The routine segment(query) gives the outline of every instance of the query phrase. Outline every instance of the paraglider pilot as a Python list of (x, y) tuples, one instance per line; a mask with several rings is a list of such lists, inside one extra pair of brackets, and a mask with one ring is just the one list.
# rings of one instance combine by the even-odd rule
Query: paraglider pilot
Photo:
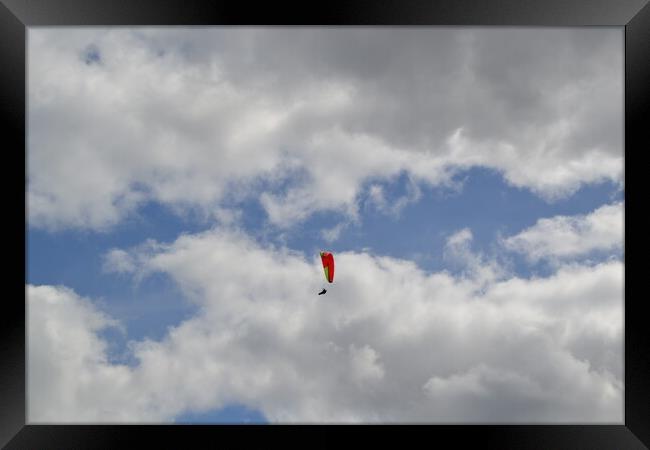
[[(334, 259), (332, 253), (328, 252), (320, 252), (321, 257), (324, 271), (325, 279), (330, 283), (332, 283), (334, 278)], [(328, 291), (324, 288), (318, 295), (323, 295)]]

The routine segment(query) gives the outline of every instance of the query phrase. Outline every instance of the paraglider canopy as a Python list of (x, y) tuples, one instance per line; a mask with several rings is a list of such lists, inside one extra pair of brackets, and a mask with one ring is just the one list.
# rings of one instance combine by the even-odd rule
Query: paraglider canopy
[(333, 254), (328, 252), (321, 252), (320, 253), (324, 270), (325, 277), (328, 282), (332, 284), (334, 277), (334, 261)]

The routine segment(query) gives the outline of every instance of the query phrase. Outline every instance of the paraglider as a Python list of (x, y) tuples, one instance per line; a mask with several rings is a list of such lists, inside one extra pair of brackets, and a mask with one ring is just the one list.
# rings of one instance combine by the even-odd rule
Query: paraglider
[[(329, 283), (332, 283), (334, 278), (334, 258), (332, 253), (328, 252), (322, 252), (321, 250), (320, 254), (323, 266), (325, 278)], [(328, 292), (324, 288), (318, 295), (326, 294), (324, 293)]]
[(326, 280), (330, 283), (332, 283), (334, 278), (334, 261), (333, 254), (328, 252), (320, 252)]

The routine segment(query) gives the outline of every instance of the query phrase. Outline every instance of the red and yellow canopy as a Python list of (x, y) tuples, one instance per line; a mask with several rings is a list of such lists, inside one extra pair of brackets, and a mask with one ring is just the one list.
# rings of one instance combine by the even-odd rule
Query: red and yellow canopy
[(330, 283), (332, 283), (334, 278), (334, 261), (333, 254), (328, 252), (320, 252), (324, 270), (326, 280)]

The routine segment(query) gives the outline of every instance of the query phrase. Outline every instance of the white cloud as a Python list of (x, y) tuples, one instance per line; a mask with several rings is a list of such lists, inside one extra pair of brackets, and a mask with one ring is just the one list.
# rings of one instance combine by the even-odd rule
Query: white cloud
[[(511, 184), (530, 189), (549, 200), (573, 193), (583, 183), (622, 179), (622, 104), (623, 88), (622, 31), (618, 29), (579, 30), (477, 29), (388, 30), (384, 29), (214, 29), (143, 28), (125, 29), (33, 29), (29, 31), (28, 219), (31, 225), (53, 229), (76, 227), (106, 230), (152, 200), (182, 211), (192, 207), (227, 221), (223, 201), (248, 195), (260, 200), (274, 225), (288, 226), (320, 210), (337, 210), (355, 219), (364, 181), (385, 180), (405, 171), (417, 183), (445, 184), (456, 170), (476, 166), (498, 169)], [(415, 195), (396, 202), (396, 210), (419, 197)], [(96, 53), (96, 62), (85, 63), (89, 47)], [(271, 183), (276, 189), (260, 189), (259, 180)]]
[(385, 208), (386, 202), (384, 192), (384, 188), (379, 184), (373, 184), (369, 187), (368, 194), (368, 199), (369, 203), (375, 206), (380, 210)]
[(503, 239), (503, 245), (510, 250), (525, 254), (532, 261), (548, 258), (552, 259), (577, 257), (596, 250), (605, 251), (620, 251), (623, 244), (623, 201), (602, 206), (587, 215), (567, 216), (558, 216), (538, 220), (536, 224), (514, 236)]
[(213, 215), (217, 220), (221, 224), (225, 226), (233, 226), (241, 222), (242, 218), (242, 211), (237, 209), (218, 208), (213, 211)]
[(361, 348), (357, 348), (354, 344), (350, 344), (350, 352), (353, 376), (357, 377), (359, 381), (364, 382), (383, 379), (384, 374), (384, 370), (382, 366), (378, 361), (379, 354), (367, 344)]
[(450, 236), (447, 240), (447, 247), (454, 249), (463, 248), (469, 244), (473, 238), (473, 234), (469, 228), (465, 228), (456, 232)]
[[(385, 189), (381, 184), (375, 183), (371, 184), (368, 189), (367, 200), (367, 204), (375, 208), (379, 211), (383, 213), (397, 218), (405, 207), (420, 200), (422, 196), (422, 192), (415, 179), (409, 178), (406, 183), (406, 193), (403, 195), (391, 201), (386, 199)], [(440, 182), (442, 183), (447, 182), (441, 179)]]
[[(471, 271), (458, 278), (446, 272), (425, 273), (412, 262), (362, 253), (344, 252), (336, 255), (337, 275), (326, 296), (317, 296), (323, 278), (318, 254), (308, 258), (280, 247), (262, 247), (240, 232), (214, 229), (197, 235), (183, 235), (171, 244), (150, 243), (127, 251), (133, 264), (116, 266), (133, 269), (136, 274), (157, 271), (167, 274), (198, 307), (197, 315), (171, 328), (163, 340), (130, 343), (137, 366), (128, 367), (107, 363), (104, 344), (95, 332), (108, 321), (87, 302), (66, 289), (28, 286), (29, 324), (30, 421), (167, 421), (186, 410), (203, 411), (236, 403), (260, 410), (272, 422), (519, 422), (622, 423), (623, 381), (623, 263), (611, 261), (593, 266), (565, 265), (548, 278), (524, 279), (515, 277), (486, 279)], [(472, 233), (465, 229), (450, 242), (466, 245)]]
[(322, 229), (321, 233), (326, 242), (330, 243), (335, 241), (339, 238), (341, 233), (346, 226), (346, 224), (342, 222), (343, 223), (339, 223), (333, 227), (328, 229)]
[(95, 308), (89, 300), (79, 296), (66, 287), (28, 285), (26, 291), (28, 302), (28, 361), (27, 374), (28, 378), (27, 405), (29, 423), (91, 423), (108, 420), (116, 422), (159, 420), (163, 417), (158, 405), (147, 405), (146, 396), (133, 389), (133, 374), (127, 366), (109, 363), (107, 356), (107, 343), (96, 334), (99, 330), (120, 325)]
[(476, 284), (477, 289), (481, 290), (498, 279), (503, 278), (507, 275), (507, 271), (495, 260), (489, 258), (481, 252), (476, 252), (472, 251), (471, 246), (473, 239), (473, 234), (469, 228), (464, 228), (454, 233), (447, 238), (443, 254), (444, 259), (454, 267), (460, 268), (463, 276), (469, 276)]
[(108, 272), (125, 273), (131, 273), (135, 272), (136, 268), (135, 262), (129, 253), (120, 249), (114, 249), (105, 254), (103, 269)]

